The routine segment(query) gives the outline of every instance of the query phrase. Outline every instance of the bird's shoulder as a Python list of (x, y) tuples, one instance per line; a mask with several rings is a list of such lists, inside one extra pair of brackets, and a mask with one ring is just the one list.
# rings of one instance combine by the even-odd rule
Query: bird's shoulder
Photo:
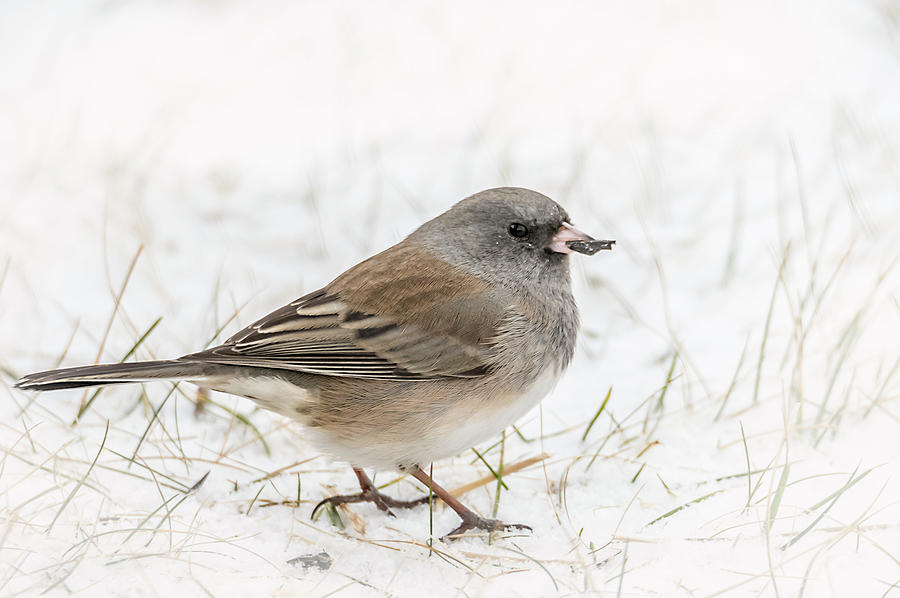
[(327, 292), (337, 296), (353, 310), (390, 316), (403, 323), (440, 334), (445, 334), (469, 343), (479, 344), (494, 336), (513, 312), (517, 311), (517, 298), (515, 293), (434, 255), (421, 247), (403, 242), (368, 259), (347, 270), (326, 287)]

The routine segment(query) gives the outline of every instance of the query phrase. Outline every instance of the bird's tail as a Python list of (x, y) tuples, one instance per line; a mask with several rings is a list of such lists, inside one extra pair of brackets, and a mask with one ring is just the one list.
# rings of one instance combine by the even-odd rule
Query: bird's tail
[(194, 362), (174, 360), (161, 360), (130, 363), (106, 364), (91, 365), (52, 370), (28, 374), (16, 382), (14, 386), (21, 389), (38, 391), (86, 387), (102, 385), (139, 382), (162, 379), (181, 380), (199, 380), (207, 376), (205, 364)]

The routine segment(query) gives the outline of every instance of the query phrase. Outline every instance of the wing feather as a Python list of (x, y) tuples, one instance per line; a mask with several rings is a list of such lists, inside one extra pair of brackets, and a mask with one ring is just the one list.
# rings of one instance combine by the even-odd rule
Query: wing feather
[[(441, 317), (433, 321), (407, 317), (425, 291), (429, 301), (435, 301), (434, 284), (420, 291), (415, 284), (421, 279), (421, 272), (416, 272), (417, 279), (409, 286), (411, 292), (403, 297), (373, 294), (390, 301), (404, 317), (402, 323), (396, 315), (384, 312), (391, 306), (368, 306), (357, 300), (357, 293), (342, 291), (339, 279), (331, 285), (304, 296), (262, 318), (229, 338), (224, 344), (183, 358), (226, 364), (281, 369), (329, 376), (400, 380), (431, 380), (445, 378), (478, 377), (489, 371), (493, 347), (490, 335), (474, 338), (468, 329), (460, 329), (458, 336), (453, 328), (454, 322), (464, 325), (471, 317), (490, 318), (499, 326), (505, 315), (502, 309), (486, 316), (484, 308), (473, 314), (467, 313), (467, 301), (445, 302), (436, 306)], [(391, 285), (390, 292), (396, 293), (397, 285)]]

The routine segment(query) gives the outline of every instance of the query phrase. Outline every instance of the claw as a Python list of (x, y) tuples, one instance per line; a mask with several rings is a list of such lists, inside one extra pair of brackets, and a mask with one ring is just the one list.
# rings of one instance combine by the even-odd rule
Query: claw
[(484, 530), (489, 532), (512, 530), (521, 530), (531, 532), (533, 531), (531, 527), (523, 524), (511, 523), (506, 523), (500, 520), (483, 518), (473, 514), (471, 516), (465, 517), (460, 525), (441, 539), (447, 542), (452, 541), (464, 536), (467, 531), (474, 529)]

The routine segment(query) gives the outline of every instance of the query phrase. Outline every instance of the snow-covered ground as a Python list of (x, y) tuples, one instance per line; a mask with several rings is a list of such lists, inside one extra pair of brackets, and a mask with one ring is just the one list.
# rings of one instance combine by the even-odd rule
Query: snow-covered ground
[[(0, 595), (224, 596), (245, 595), (525, 596), (588, 593), (627, 596), (900, 596), (900, 5), (895, 0), (673, 1), (534, 3), (513, 2), (37, 2), (3, 3), (0, 36)], [(175, 356), (221, 339), (264, 312), (315, 288), (470, 193), (498, 185), (530, 186), (560, 201), (582, 229), (619, 241), (614, 252), (573, 259), (583, 330), (576, 360), (557, 390), (501, 439), (477, 447), (491, 467), (506, 469), (497, 516), (531, 525), (535, 533), (443, 543), (437, 538), (457, 524), (453, 511), (435, 506), (432, 535), (426, 506), (391, 519), (368, 505), (349, 507), (341, 530), (324, 517), (310, 523), (311, 506), (329, 493), (354, 491), (355, 479), (347, 466), (315, 451), (300, 428), (241, 399), (217, 394), (200, 410), (195, 388), (158, 384), (34, 395), (9, 388), (18, 375), (56, 365), (121, 360), (152, 326), (130, 359)], [(453, 488), (491, 475), (473, 451), (435, 465), (435, 478)], [(492, 477), (462, 498), (484, 515), (494, 510), (498, 486)], [(412, 499), (422, 491), (406, 477), (389, 490)], [(375, 483), (393, 482), (400, 474), (383, 471)], [(95, 399), (73, 426), (80, 404)]]

